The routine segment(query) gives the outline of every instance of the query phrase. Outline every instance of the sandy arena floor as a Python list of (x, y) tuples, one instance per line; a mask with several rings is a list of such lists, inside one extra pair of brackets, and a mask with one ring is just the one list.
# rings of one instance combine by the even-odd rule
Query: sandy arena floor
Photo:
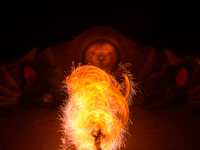
[[(172, 109), (163, 109), (151, 111), (141, 108), (143, 107), (133, 106), (130, 108), (131, 112), (131, 119), (133, 124), (130, 127), (130, 136), (127, 136), (126, 146), (123, 150), (196, 150), (200, 149), (200, 120), (199, 111), (197, 112), (193, 111), (200, 107), (199, 105), (188, 104), (187, 105)], [(0, 149), (3, 150), (59, 150), (61, 143), (60, 136), (61, 138), (60, 128), (60, 121), (56, 118), (58, 118), (58, 110), (52, 110), (43, 107), (39, 108), (33, 105), (23, 108), (18, 105), (13, 106), (7, 106), (11, 111), (10, 115), (0, 118)], [(5, 110), (1, 108), (1, 116), (5, 115)]]

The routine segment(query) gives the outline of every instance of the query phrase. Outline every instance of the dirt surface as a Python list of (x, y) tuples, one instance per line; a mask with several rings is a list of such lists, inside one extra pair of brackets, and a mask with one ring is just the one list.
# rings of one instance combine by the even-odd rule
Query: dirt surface
[[(200, 119), (199, 112), (197, 110), (200, 106), (196, 105), (189, 104), (177, 108), (169, 109), (158, 109), (150, 111), (142, 107), (134, 106), (130, 107), (131, 113), (131, 119), (132, 123), (130, 126), (130, 135), (126, 136), (128, 140), (125, 142), (126, 148), (125, 146), (124, 150), (196, 150), (200, 149)], [(61, 143), (61, 133), (58, 131), (62, 128), (60, 126), (61, 122), (57, 119), (59, 110), (52, 110), (48, 108), (38, 107), (31, 105), (24, 107), (18, 105), (1, 109), (0, 110), (0, 149), (3, 150), (59, 150)], [(8, 112), (8, 115), (4, 116), (4, 115)], [(9, 109), (11, 111), (6, 111)]]

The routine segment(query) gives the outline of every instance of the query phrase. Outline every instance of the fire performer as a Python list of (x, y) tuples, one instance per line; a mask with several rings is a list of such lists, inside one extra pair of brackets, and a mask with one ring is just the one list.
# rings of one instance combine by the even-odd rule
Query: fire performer
[(122, 74), (123, 79), (120, 85), (115, 78), (115, 77), (99, 68), (91, 65), (87, 65), (81, 66), (80, 65), (76, 68), (72, 67), (72, 73), (66, 77), (65, 83), (68, 94), (69, 95), (63, 106), (61, 108), (61, 116), (63, 131), (62, 129), (63, 135), (62, 139), (63, 145), (63, 149), (69, 149), (70, 146), (74, 146), (78, 150), (114, 150), (119, 149), (124, 145), (125, 135), (128, 131), (129, 117), (129, 106), (132, 102), (132, 97), (135, 92), (135, 85), (133, 81), (133, 77), (130, 72), (126, 70), (127, 65), (119, 65), (119, 67), (122, 71), (121, 76)]

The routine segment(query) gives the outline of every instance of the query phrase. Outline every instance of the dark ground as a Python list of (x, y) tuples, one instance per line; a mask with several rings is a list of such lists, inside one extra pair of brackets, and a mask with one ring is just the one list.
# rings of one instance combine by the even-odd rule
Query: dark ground
[[(123, 150), (196, 150), (200, 149), (200, 118), (199, 114), (195, 113), (194, 110), (200, 106), (196, 105), (189, 104), (177, 108), (171, 109), (159, 109), (151, 111), (146, 110), (142, 107), (135, 106), (131, 106), (130, 110), (131, 112), (131, 119), (132, 123), (130, 126), (130, 136), (125, 136), (127, 137), (126, 146)], [(0, 141), (0, 149), (3, 150), (58, 150), (61, 143), (61, 133), (58, 131), (62, 128), (60, 127), (61, 122), (57, 119), (59, 110), (52, 110), (51, 112), (49, 108), (37, 107), (31, 104), (28, 108), (21, 108), (21, 106), (17, 105), (10, 107), (10, 110), (12, 107), (12, 113), (8, 116), (0, 118), (0, 134), (1, 132)], [(3, 110), (1, 110), (1, 115), (3, 114)]]

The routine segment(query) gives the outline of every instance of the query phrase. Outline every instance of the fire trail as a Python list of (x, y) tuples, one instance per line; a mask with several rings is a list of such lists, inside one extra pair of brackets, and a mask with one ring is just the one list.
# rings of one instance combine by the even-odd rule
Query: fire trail
[(112, 75), (97, 67), (90, 65), (79, 66), (77, 68), (73, 67), (71, 74), (67, 76), (65, 82), (67, 89), (68, 95), (69, 95), (61, 109), (61, 116), (63, 131), (62, 129), (63, 135), (62, 139), (63, 145), (63, 149), (69, 149), (70, 146), (74, 147), (78, 150), (114, 150), (119, 149), (124, 145), (125, 135), (128, 131), (129, 113), (129, 106), (132, 101), (132, 97), (134, 93), (134, 84), (132, 75), (126, 70), (126, 65), (119, 65), (122, 72), (123, 81), (120, 85)]

